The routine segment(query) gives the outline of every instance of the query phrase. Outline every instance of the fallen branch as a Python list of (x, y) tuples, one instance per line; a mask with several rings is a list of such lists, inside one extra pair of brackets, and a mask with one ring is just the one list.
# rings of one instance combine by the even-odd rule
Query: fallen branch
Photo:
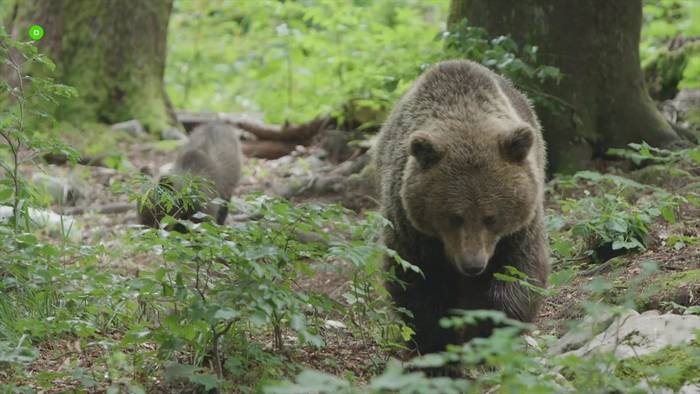
[(261, 123), (253, 122), (246, 120), (233, 121), (234, 125), (254, 135), (259, 139), (273, 141), (281, 141), (304, 145), (310, 142), (310, 139), (327, 126), (330, 122), (330, 118), (324, 117), (322, 118), (317, 118), (307, 123), (295, 126), (287, 124), (282, 126), (278, 125), (268, 125)]
[[(91, 157), (87, 156), (84, 156), (79, 159), (77, 163), (83, 165), (87, 166), (104, 167), (104, 160), (106, 156)], [(58, 165), (62, 165), (67, 164), (68, 160), (67, 155), (50, 153), (43, 156), (44, 160), (49, 164)]]
[(130, 203), (113, 203), (98, 206), (88, 207), (76, 207), (65, 209), (63, 210), (62, 214), (68, 216), (81, 215), (86, 213), (109, 214), (117, 214), (127, 212), (136, 209), (136, 204)]
[(242, 141), (241, 147), (243, 154), (247, 157), (254, 157), (266, 159), (276, 159), (289, 154), (294, 150), (297, 144), (288, 142), (276, 141)]

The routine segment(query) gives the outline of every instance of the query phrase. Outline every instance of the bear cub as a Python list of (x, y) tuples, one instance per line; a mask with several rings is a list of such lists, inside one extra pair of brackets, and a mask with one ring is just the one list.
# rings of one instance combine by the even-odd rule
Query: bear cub
[(396, 305), (411, 311), (416, 351), (426, 353), (444, 350), (447, 344), (463, 342), (478, 336), (488, 336), (493, 328), (488, 322), (456, 332), (439, 327), (439, 320), (455, 310), (493, 309), (504, 312), (508, 317), (528, 322), (535, 318), (539, 302), (538, 295), (519, 284), (496, 280), (493, 273), (504, 272), (506, 266), (512, 266), (527, 275), (531, 283), (544, 287), (547, 279), (549, 253), (543, 218), (543, 202), (545, 175), (545, 147), (539, 123), (530, 103), (509, 81), (478, 64), (461, 59), (436, 64), (419, 77), (397, 104), (381, 129), (374, 156), (380, 180), (382, 213), (394, 226), (385, 230), (384, 242), (404, 259), (420, 268), (425, 276), (397, 268), (392, 258), (386, 256), (386, 269), (393, 269), (402, 284), (391, 282), (386, 285)]
[[(166, 213), (180, 219), (190, 219), (194, 221), (193, 215), (200, 211), (209, 214), (219, 225), (223, 224), (228, 213), (227, 205), (219, 204), (214, 201), (217, 197), (228, 203), (241, 176), (242, 156), (238, 133), (234, 127), (226, 124), (217, 122), (204, 124), (197, 127), (190, 134), (188, 143), (180, 152), (174, 164), (172, 171), (172, 175), (200, 177), (208, 184), (201, 191), (206, 197), (206, 201), (197, 202), (193, 209), (186, 209), (180, 203)], [(161, 219), (165, 216), (166, 209), (155, 204), (151, 207), (139, 206), (139, 220), (141, 224), (152, 227), (158, 227)], [(165, 176), (159, 179), (159, 184), (172, 190), (179, 190), (182, 186), (176, 177)]]

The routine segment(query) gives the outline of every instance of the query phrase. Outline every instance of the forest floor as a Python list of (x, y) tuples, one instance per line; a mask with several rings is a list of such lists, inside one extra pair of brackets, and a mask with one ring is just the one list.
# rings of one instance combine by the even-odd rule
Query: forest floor
[[(640, 312), (649, 309), (671, 310), (700, 304), (700, 209), (689, 204), (681, 204), (676, 224), (657, 219), (649, 228), (647, 250), (622, 255), (597, 263), (588, 256), (574, 256), (568, 259), (555, 259), (553, 269), (555, 273), (563, 269), (573, 269), (571, 279), (555, 288), (553, 294), (545, 299), (537, 321), (537, 330), (542, 334), (563, 335), (571, 321), (581, 318), (584, 312), (579, 303), (591, 295), (590, 284), (601, 277), (614, 285), (592, 302), (622, 303), (632, 294)], [(333, 334), (325, 337), (327, 345), (321, 349), (308, 346), (287, 348), (286, 355), (292, 361), (336, 375), (351, 375), (364, 382), (382, 370), (387, 360), (392, 357), (405, 358), (405, 353), (384, 349), (372, 339), (347, 329), (344, 325), (333, 329)], [(97, 166), (45, 166), (41, 170), (52, 176), (71, 176), (79, 178), (83, 186), (83, 194), (76, 205), (96, 206), (118, 202), (128, 203), (126, 196), (112, 193), (111, 186), (115, 181), (127, 181), (136, 169), (147, 166), (155, 170), (174, 159), (177, 150), (159, 148), (157, 143), (143, 143), (126, 139), (117, 144), (117, 148), (133, 166), (130, 173)], [(278, 186), (290, 178), (310, 171), (308, 164), (300, 164), (305, 158), (301, 155), (274, 160), (250, 159), (246, 161), (237, 194), (255, 192), (274, 193)], [(137, 226), (136, 210), (116, 214), (85, 214), (77, 217), (82, 229), (82, 242), (86, 244), (100, 244), (112, 249), (119, 249), (130, 228)], [(40, 345), (40, 356), (28, 369), (37, 372), (59, 372), (78, 359), (81, 367), (88, 368), (105, 352), (97, 345), (82, 349), (79, 341), (61, 339)], [(347, 301), (341, 296), (347, 289), (350, 269), (324, 270), (299, 285), (328, 295), (341, 304)], [(147, 269), (152, 256), (146, 254), (122, 256), (114, 252), (101, 263), (108, 269), (128, 274)], [(547, 195), (549, 209), (554, 214), (562, 214), (558, 202), (562, 196), (556, 187), (550, 187)], [(686, 187), (689, 182), (674, 183), (663, 181), (658, 186), (670, 191)], [(57, 392), (75, 386), (75, 380), (54, 381)], [(256, 338), (265, 350), (272, 347), (272, 337)], [(310, 198), (316, 202), (335, 201), (334, 195)], [(650, 274), (646, 273), (645, 263), (654, 261), (658, 268)], [(568, 196), (584, 195), (585, 190), (565, 191)], [(114, 333), (116, 339), (122, 334)], [(645, 291), (653, 287), (655, 291)]]

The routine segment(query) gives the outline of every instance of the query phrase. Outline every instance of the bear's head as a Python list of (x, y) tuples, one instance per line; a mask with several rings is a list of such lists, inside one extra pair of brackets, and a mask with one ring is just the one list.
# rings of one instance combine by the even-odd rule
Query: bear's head
[(486, 130), (465, 129), (456, 125), (429, 128), (412, 133), (406, 147), (409, 157), (404, 171), (401, 193), (402, 204), (412, 225), (419, 231), (442, 241), (447, 259), (463, 275), (476, 276), (485, 271), (499, 241), (503, 238), (520, 230), (534, 219), (541, 188), (537, 179), (537, 171), (534, 147), (536, 135), (531, 126), (517, 121), (505, 124), (492, 125)]

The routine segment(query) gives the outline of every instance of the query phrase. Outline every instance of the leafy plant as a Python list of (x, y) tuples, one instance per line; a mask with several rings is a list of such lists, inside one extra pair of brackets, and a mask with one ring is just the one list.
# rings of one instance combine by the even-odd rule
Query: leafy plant
[[(489, 338), (476, 338), (462, 345), (450, 345), (444, 352), (418, 356), (405, 363), (390, 361), (382, 374), (375, 376), (364, 386), (335, 376), (307, 369), (302, 372), (292, 381), (274, 383), (263, 388), (266, 393), (300, 393), (333, 391), (343, 393), (378, 393), (389, 392), (406, 393), (429, 392), (464, 393), (501, 392), (514, 393), (569, 393), (606, 391), (647, 392), (639, 385), (650, 384), (655, 388), (670, 387), (677, 390), (684, 384), (698, 380), (689, 370), (700, 355), (700, 349), (693, 345), (685, 349), (680, 357), (676, 357), (676, 349), (670, 348), (645, 356), (622, 359), (614, 355), (616, 350), (592, 352), (584, 357), (572, 352), (557, 355), (549, 351), (552, 338), (533, 330), (532, 325), (508, 318), (502, 312), (481, 310), (459, 312), (440, 321), (445, 328), (461, 329), (489, 319), (497, 327)], [(657, 268), (654, 264), (647, 264), (640, 276), (633, 281), (622, 297), (626, 306), (606, 304), (598, 301), (613, 285), (601, 279), (591, 282), (592, 300), (581, 303), (586, 313), (597, 320), (611, 322), (629, 314), (628, 304), (635, 296), (643, 280)], [(663, 369), (637, 367), (649, 360), (659, 361), (670, 354), (674, 355), (673, 365)], [(451, 376), (432, 376), (424, 372), (446, 367)], [(530, 335), (522, 336), (528, 330)]]
[(445, 41), (446, 58), (466, 58), (480, 63), (512, 80), (519, 87), (532, 95), (536, 101), (552, 104), (565, 104), (558, 99), (547, 95), (536, 87), (540, 84), (549, 81), (558, 82), (562, 76), (559, 70), (555, 67), (539, 64), (537, 58), (538, 48), (527, 44), (520, 46), (512, 38), (505, 36), (492, 38), (485, 29), (470, 25), (468, 20), (464, 19), (442, 33), (441, 38)]
[[(546, 98), (536, 87), (540, 81), (558, 80), (561, 76), (557, 68), (537, 64), (537, 48), (526, 45), (520, 47), (508, 37), (491, 38), (485, 30), (471, 26), (465, 20), (448, 30), (444, 28), (448, 2), (444, 0), (427, 2), (414, 0), (354, 1), (314, 0), (281, 2), (266, 0), (255, 2), (244, 2), (231, 9), (207, 2), (177, 1), (170, 32), (179, 38), (172, 41), (166, 76), (175, 105), (189, 109), (261, 111), (272, 122), (303, 121), (322, 114), (330, 114), (342, 123), (349, 122), (367, 127), (378, 125), (394, 103), (420, 73), (432, 64), (449, 58), (466, 58), (479, 62), (509, 77), (538, 100)], [(232, 37), (230, 45), (221, 45), (221, 36)], [(211, 102), (220, 104), (211, 109)]]
[[(585, 182), (599, 190), (594, 194), (587, 189), (582, 198), (565, 198), (559, 202), (563, 214), (567, 215), (568, 221), (557, 223), (557, 229), (567, 228), (573, 238), (586, 241), (582, 246), (592, 251), (601, 248), (609, 248), (613, 251), (644, 250), (651, 225), (660, 217), (673, 224), (676, 220), (676, 211), (680, 204), (687, 201), (683, 196), (670, 193), (662, 189), (636, 182), (630, 179), (610, 174), (604, 174), (588, 171), (582, 171), (570, 177), (561, 179), (560, 186), (567, 187)], [(563, 237), (558, 243), (561, 254), (570, 256), (572, 243)], [(640, 193), (651, 193), (652, 198), (640, 198)]]
[[(379, 2), (318, 0), (283, 2), (266, 0), (250, 2), (242, 2), (234, 7), (224, 7), (217, 3), (190, 1), (176, 1), (170, 32), (179, 38), (171, 41), (166, 78), (175, 106), (191, 109), (262, 111), (271, 122), (304, 121), (324, 113), (332, 114), (342, 120), (369, 122), (377, 122), (426, 64), (433, 62), (441, 56), (441, 43), (434, 40), (447, 13), (447, 1), (388, 0)], [(222, 45), (221, 36), (231, 39)]]
[[(640, 143), (632, 143), (628, 144), (630, 149), (613, 148), (608, 150), (608, 154), (614, 156), (623, 158), (632, 161), (635, 165), (650, 164), (654, 163), (658, 164), (671, 165), (684, 164), (694, 166), (700, 166), (700, 149), (696, 148), (689, 149), (671, 150), (650, 146), (645, 142)], [(679, 173), (684, 176), (693, 177), (693, 175), (686, 172)]]
[[(225, 227), (206, 222), (195, 224), (185, 221), (178, 222), (188, 230), (184, 233), (150, 229), (136, 232), (132, 241), (136, 252), (160, 251), (158, 268), (141, 274), (133, 284), (143, 305), (156, 305), (167, 310), (158, 327), (144, 330), (135, 344), (153, 341), (159, 344), (159, 358), (180, 366), (170, 369), (169, 376), (185, 378), (196, 384), (208, 379), (209, 384), (219, 387), (227, 374), (244, 375), (245, 370), (257, 365), (266, 368), (281, 363), (269, 362), (247, 337), (253, 333), (269, 339), (274, 350), (278, 352), (289, 346), (308, 344), (319, 347), (324, 345), (322, 330), (323, 316), (339, 313), (338, 304), (326, 296), (299, 288), (297, 282), (314, 275), (319, 266), (309, 262), (327, 259), (348, 261), (353, 266), (349, 320), (355, 322), (354, 313), (360, 313), (363, 322), (377, 322), (377, 331), (362, 327), (363, 333), (376, 332), (375, 340), (382, 341), (385, 325), (395, 326), (385, 298), (376, 297), (377, 289), (382, 289), (378, 274), (382, 273), (380, 259), (387, 250), (375, 241), (386, 221), (376, 214), (351, 225), (347, 218), (349, 212), (334, 206), (324, 208), (313, 205), (292, 206), (285, 201), (260, 195), (237, 201), (236, 209), (262, 219)], [(217, 376), (208, 378), (199, 370), (183, 366), (188, 365), (199, 368), (211, 363)], [(176, 218), (167, 216), (161, 221), (166, 229), (176, 223)], [(264, 370), (257, 373), (277, 375), (283, 371)], [(163, 201), (180, 200), (177, 196), (161, 197)], [(189, 354), (187, 363), (183, 363), (180, 354)], [(141, 189), (137, 188), (133, 196), (143, 196)], [(156, 312), (143, 311), (142, 315), (152, 315)], [(166, 194), (173, 194), (172, 190), (162, 190)], [(347, 239), (336, 234), (347, 234)]]
[(50, 103), (58, 96), (70, 97), (76, 94), (72, 88), (53, 82), (52, 80), (28, 75), (25, 70), (30, 67), (45, 67), (52, 70), (55, 66), (46, 56), (39, 53), (34, 45), (13, 40), (4, 29), (0, 26), (0, 58), (9, 70), (15, 82), (0, 81), (0, 103), (4, 104), (0, 109), (0, 137), (5, 141), (0, 147), (0, 166), (5, 176), (0, 182), (0, 204), (9, 202), (12, 207), (12, 221), (16, 235), (20, 230), (20, 224), (24, 223), (25, 229), (29, 229), (29, 215), (27, 210), (34, 193), (24, 180), (19, 171), (21, 165), (32, 161), (38, 156), (48, 153), (65, 153), (69, 159), (77, 160), (77, 153), (68, 146), (53, 138), (48, 138), (27, 125), (29, 121), (49, 117), (39, 109), (41, 104)]
[[(678, 73), (678, 88), (696, 88), (700, 86), (700, 57), (697, 50), (689, 50), (682, 56), (671, 61), (673, 57), (668, 50), (672, 41), (677, 42), (674, 49), (678, 49), (678, 43), (687, 40), (694, 40), (700, 33), (700, 4), (692, 0), (645, 0), (643, 8), (644, 23), (642, 29), (640, 49), (642, 64), (650, 64), (661, 59), (660, 65), (663, 69), (657, 71), (666, 74)], [(663, 61), (663, 57), (667, 57), (669, 61)], [(673, 70), (679, 66), (680, 70)]]

